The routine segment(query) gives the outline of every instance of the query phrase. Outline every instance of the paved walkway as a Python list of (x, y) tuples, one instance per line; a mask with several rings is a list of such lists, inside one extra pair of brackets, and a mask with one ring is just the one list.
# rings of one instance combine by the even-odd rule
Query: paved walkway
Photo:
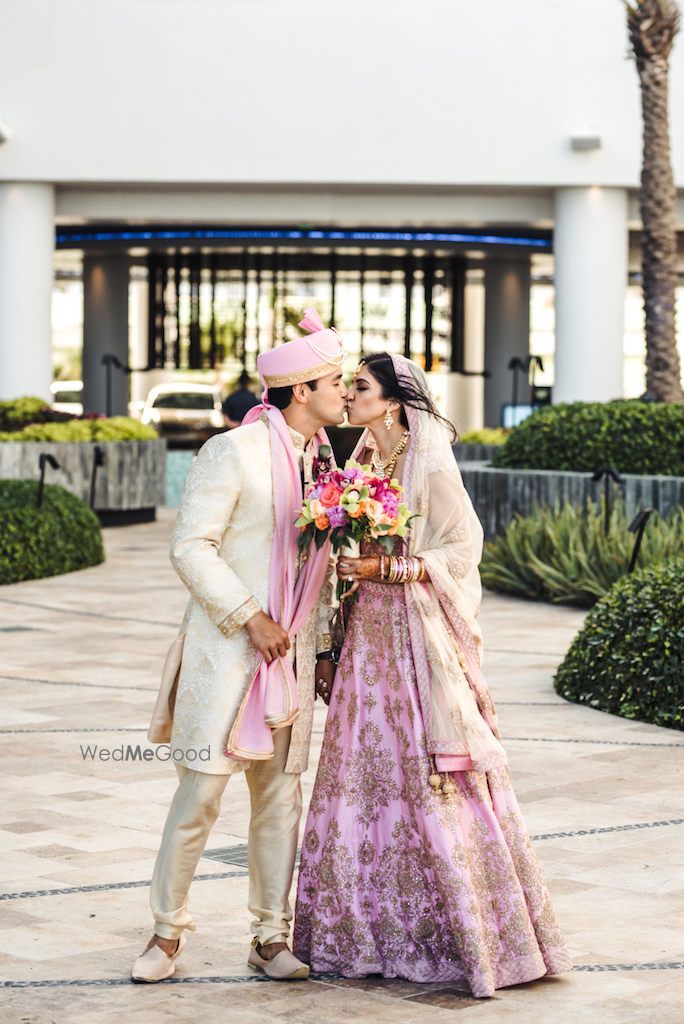
[[(244, 779), (233, 780), (193, 888), (192, 907), (200, 929), (191, 939), (175, 982), (150, 988), (128, 982), (130, 965), (150, 932), (147, 885), (176, 774), (169, 764), (84, 760), (81, 749), (143, 742), (163, 655), (177, 628), (186, 597), (168, 562), (167, 544), (174, 513), (165, 509), (157, 523), (106, 531), (107, 563), (92, 570), (0, 589), (0, 740), (4, 770), (0, 814), (0, 974), (6, 986), (0, 997), (0, 1018), (5, 1022), (156, 1022), (230, 1019), (231, 1024), (371, 1022), (447, 1022), (460, 1009), (462, 1021), (555, 1024), (572, 1021), (680, 1023), (684, 1018), (684, 962), (681, 891), (684, 826), (684, 736), (676, 732), (629, 722), (562, 702), (551, 689), (551, 675), (582, 620), (581, 613), (486, 595), (483, 611), (487, 674), (498, 705), (517, 792), (577, 968), (567, 976), (499, 992), (491, 1001), (475, 1001), (449, 987), (330, 979), (285, 985), (256, 980), (245, 967), (248, 933), (245, 856), (248, 808)], [(317, 754), (324, 720), (323, 706), (317, 712), (314, 743)]]

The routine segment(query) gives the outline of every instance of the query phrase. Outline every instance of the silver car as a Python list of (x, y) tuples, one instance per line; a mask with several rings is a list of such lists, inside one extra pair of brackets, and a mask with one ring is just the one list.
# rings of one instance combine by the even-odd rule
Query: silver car
[(141, 422), (155, 425), (160, 436), (166, 438), (172, 446), (199, 446), (210, 437), (227, 429), (222, 409), (220, 388), (214, 385), (185, 382), (171, 382), (158, 385), (151, 389), (144, 404), (141, 415)]

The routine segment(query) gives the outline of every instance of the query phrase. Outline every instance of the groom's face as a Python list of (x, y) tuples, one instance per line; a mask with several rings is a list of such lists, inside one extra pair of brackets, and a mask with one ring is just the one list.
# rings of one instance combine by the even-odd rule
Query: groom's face
[(308, 389), (308, 402), (310, 413), (324, 425), (340, 425), (344, 419), (346, 392), (341, 371), (336, 371), (317, 380), (315, 390)]

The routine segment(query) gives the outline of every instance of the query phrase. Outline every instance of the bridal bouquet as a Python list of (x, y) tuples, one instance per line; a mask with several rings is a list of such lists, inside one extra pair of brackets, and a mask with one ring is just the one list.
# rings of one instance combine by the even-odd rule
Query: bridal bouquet
[(295, 525), (300, 528), (298, 545), (301, 552), (307, 551), (312, 539), (319, 550), (328, 538), (335, 552), (352, 543), (370, 539), (376, 540), (391, 554), (395, 537), (406, 537), (414, 516), (401, 500), (404, 489), (396, 479), (381, 478), (373, 474), (370, 466), (348, 461), (343, 470), (333, 469), (320, 473), (315, 483), (307, 492)]

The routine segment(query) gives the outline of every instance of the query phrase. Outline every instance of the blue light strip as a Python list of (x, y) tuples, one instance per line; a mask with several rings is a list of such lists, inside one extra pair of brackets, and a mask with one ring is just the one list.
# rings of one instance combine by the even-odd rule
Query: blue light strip
[(137, 243), (161, 241), (170, 242), (226, 240), (269, 241), (301, 240), (342, 242), (347, 241), (355, 242), (442, 243), (449, 244), (460, 243), (493, 246), (514, 246), (551, 251), (552, 244), (549, 239), (486, 234), (440, 231), (408, 231), (313, 229), (223, 229), (87, 231), (74, 232), (62, 230), (57, 230), (56, 239), (58, 244), (119, 241)]

